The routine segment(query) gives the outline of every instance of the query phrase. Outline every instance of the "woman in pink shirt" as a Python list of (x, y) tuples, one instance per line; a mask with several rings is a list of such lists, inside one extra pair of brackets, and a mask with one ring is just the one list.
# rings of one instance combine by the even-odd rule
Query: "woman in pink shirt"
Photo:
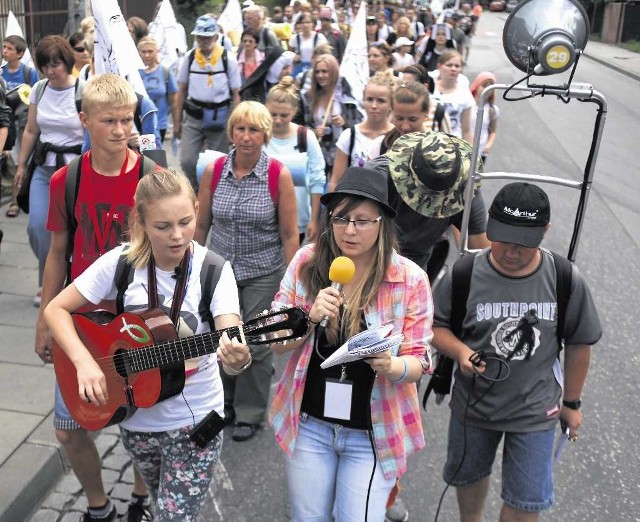
[[(307, 310), (313, 327), (303, 339), (289, 344), (271, 346), (276, 353), (292, 352), (277, 388), (269, 416), (277, 441), (286, 454), (286, 465), (292, 521), (321, 520), (383, 520), (388, 496), (397, 478), (405, 472), (407, 456), (425, 446), (415, 381), (430, 370), (430, 342), (433, 307), (430, 287), (426, 274), (415, 264), (397, 253), (393, 218), (396, 212), (388, 205), (387, 180), (377, 171), (354, 167), (346, 170), (335, 191), (321, 197), (326, 210), (316, 243), (301, 248), (290, 263), (274, 302), (275, 306), (298, 306)], [(386, 324), (392, 325), (390, 335), (403, 334), (404, 338), (381, 352), (367, 358), (322, 369), (321, 364), (349, 339), (360, 332)], [(330, 265), (338, 255), (352, 259), (355, 269), (352, 279), (339, 290), (332, 286), (328, 276)], [(318, 324), (328, 317), (326, 329)]]

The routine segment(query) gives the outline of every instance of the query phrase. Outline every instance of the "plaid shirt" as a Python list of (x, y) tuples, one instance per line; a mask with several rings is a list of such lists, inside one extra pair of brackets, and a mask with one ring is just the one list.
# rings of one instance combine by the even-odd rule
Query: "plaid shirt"
[(254, 278), (272, 273), (284, 266), (284, 258), (278, 223), (277, 210), (269, 193), (268, 180), (268, 157), (263, 148), (259, 159), (252, 171), (239, 182), (231, 171), (235, 150), (230, 153), (225, 163), (211, 203), (212, 218), (210, 248), (230, 262), (238, 281)]
[[(430, 286), (425, 272), (412, 262), (394, 252), (383, 282), (379, 288), (375, 305), (365, 309), (366, 324), (373, 327), (389, 323), (394, 323), (393, 333), (402, 332), (405, 338), (401, 346), (395, 349), (393, 355), (412, 355), (424, 362), (425, 356), (431, 369), (431, 350), (429, 345), (432, 335), (433, 304)], [(406, 470), (406, 458), (411, 454), (425, 447), (416, 385), (412, 382), (394, 384), (383, 375), (376, 375), (372, 391), (370, 405), (375, 446), (386, 479), (401, 476)], [(301, 347), (293, 351), (276, 390), (269, 416), (278, 443), (287, 454), (293, 455), (299, 424), (299, 417), (307, 371), (315, 339), (312, 332)], [(309, 311), (316, 297), (307, 296), (306, 291), (298, 275), (298, 267), (313, 254), (314, 245), (308, 245), (299, 250), (289, 266), (274, 301), (276, 307), (297, 306)]]

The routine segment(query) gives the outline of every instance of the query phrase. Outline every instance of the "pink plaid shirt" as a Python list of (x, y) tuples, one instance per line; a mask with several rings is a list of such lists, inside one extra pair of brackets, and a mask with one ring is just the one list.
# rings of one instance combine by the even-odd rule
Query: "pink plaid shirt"
[[(394, 328), (393, 333), (402, 332), (406, 339), (393, 355), (412, 355), (431, 364), (431, 350), (429, 345), (432, 335), (433, 301), (430, 287), (426, 273), (414, 263), (394, 252), (384, 280), (379, 289), (376, 303), (365, 310), (366, 324), (372, 327), (393, 322)], [(370, 404), (375, 447), (386, 478), (400, 477), (406, 470), (407, 456), (425, 447), (416, 385), (412, 382), (394, 384), (383, 375), (376, 375), (372, 391)], [(313, 348), (314, 336), (313, 332), (301, 347), (293, 351), (278, 385), (268, 418), (274, 429), (277, 442), (289, 456), (294, 452), (299, 423), (299, 417), (307, 371)], [(309, 311), (316, 297), (308, 296), (298, 276), (298, 267), (313, 254), (314, 245), (308, 245), (300, 249), (290, 264), (274, 301), (274, 306), (297, 306)]]

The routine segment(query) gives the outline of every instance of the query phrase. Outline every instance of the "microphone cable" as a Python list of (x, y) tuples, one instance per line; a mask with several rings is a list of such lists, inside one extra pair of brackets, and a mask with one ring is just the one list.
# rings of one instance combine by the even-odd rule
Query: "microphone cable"
[[(447, 491), (461, 469), (466, 456), (467, 446), (467, 434), (466, 430), (467, 424), (467, 419), (469, 408), (478, 404), (486, 395), (490, 391), (494, 384), (505, 381), (510, 376), (510, 368), (508, 362), (497, 356), (493, 355), (487, 355), (484, 351), (480, 350), (469, 357), (469, 361), (474, 365), (474, 372), (471, 379), (471, 384), (465, 405), (462, 424), (463, 424), (463, 449), (461, 457), (455, 471), (443, 490), (439, 500), (436, 513), (434, 518), (434, 522), (438, 522), (439, 516), (443, 501)], [(475, 369), (483, 361), (491, 361), (498, 361), (498, 367), (497, 376), (494, 378), (486, 376)], [(475, 389), (476, 377), (483, 379), (491, 383), (485, 392), (475, 401), (471, 404), (471, 397)], [(501, 375), (503, 366), (507, 370), (503, 378)]]

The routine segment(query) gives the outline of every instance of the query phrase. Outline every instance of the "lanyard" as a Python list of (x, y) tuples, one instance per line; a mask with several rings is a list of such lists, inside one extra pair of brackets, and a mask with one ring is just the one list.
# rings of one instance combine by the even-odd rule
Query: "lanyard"
[[(97, 204), (95, 190), (93, 190), (91, 195), (94, 200), (91, 204), (88, 205), (88, 212), (94, 229), (99, 253), (101, 257), (106, 251), (106, 248), (113, 222), (115, 211), (116, 213), (116, 205), (112, 198), (109, 211), (105, 213), (103, 225), (101, 227), (97, 214)], [(129, 158), (127, 153), (119, 175), (121, 178), (126, 174), (126, 170)]]
[[(177, 326), (179, 318), (179, 313), (185, 296), (187, 283), (189, 278), (189, 268), (191, 264), (191, 246), (189, 245), (184, 255), (180, 264), (180, 269), (176, 278), (176, 283), (173, 296), (171, 310), (169, 316), (174, 325)], [(155, 268), (155, 262), (152, 254), (148, 266), (148, 304), (150, 309), (159, 307), (158, 303), (157, 282)]]

